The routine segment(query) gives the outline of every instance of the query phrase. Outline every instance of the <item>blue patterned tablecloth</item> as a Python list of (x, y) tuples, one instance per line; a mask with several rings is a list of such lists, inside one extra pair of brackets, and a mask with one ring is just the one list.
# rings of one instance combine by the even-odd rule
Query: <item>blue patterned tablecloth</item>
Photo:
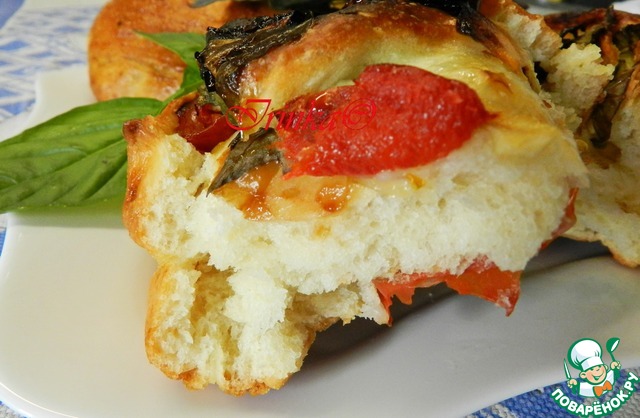
[[(86, 47), (79, 39), (83, 40), (98, 9), (94, 6), (66, 8), (56, 7), (29, 9), (19, 9), (25, 0), (1, 0), (0, 9), (0, 123), (30, 110), (35, 100), (34, 83), (36, 74), (43, 71), (52, 70), (86, 62)], [(545, 417), (571, 417), (576, 416), (562, 410), (552, 399), (552, 394), (558, 389), (567, 391), (565, 381), (554, 385), (538, 389), (501, 402), (470, 415), (469, 418), (496, 417), (504, 418)], [(614, 415), (618, 417), (640, 417), (640, 394), (633, 397)], [(0, 401), (0, 418), (13, 418), (19, 416)], [(5, 234), (5, 218), (0, 216), (0, 254)], [(623, 384), (629, 370), (622, 372), (618, 384)], [(640, 369), (630, 369), (635, 375), (640, 375)]]
[(36, 74), (43, 71), (57, 69), (86, 62), (86, 51), (85, 40), (82, 36), (86, 34), (97, 11), (97, 7), (71, 8), (55, 7), (31, 10), (22, 10), (9, 18), (5, 15), (5, 11), (14, 9), (4, 3), (16, 5), (22, 2), (13, 0), (2, 0), (2, 13), (0, 19), (4, 17), (5, 21), (0, 20), (0, 122), (30, 110), (35, 100), (34, 83)]
[[(581, 416), (565, 411), (553, 398), (560, 399), (560, 391), (571, 401), (578, 405), (584, 404), (594, 406), (596, 402), (595, 398), (581, 398), (580, 396), (571, 394), (565, 381), (557, 384), (534, 390), (506, 400), (467, 416), (466, 418), (575, 418)], [(612, 414), (592, 414), (588, 416), (626, 418), (640, 418), (640, 394), (634, 394), (625, 399), (624, 403)], [(605, 393), (597, 402), (601, 405), (611, 405), (611, 400), (619, 394), (629, 377), (629, 372), (636, 376), (640, 376), (640, 367), (622, 371), (611, 392)], [(636, 383), (635, 388), (640, 387)], [(628, 395), (627, 390), (623, 394)]]

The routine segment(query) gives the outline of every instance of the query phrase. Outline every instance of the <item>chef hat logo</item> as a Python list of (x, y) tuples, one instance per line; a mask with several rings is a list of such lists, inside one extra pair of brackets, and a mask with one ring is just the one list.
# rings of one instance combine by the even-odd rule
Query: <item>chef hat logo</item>
[(603, 365), (602, 357), (602, 349), (599, 343), (592, 339), (585, 338), (577, 341), (571, 346), (568, 352), (568, 359), (573, 367), (584, 372), (593, 367)]

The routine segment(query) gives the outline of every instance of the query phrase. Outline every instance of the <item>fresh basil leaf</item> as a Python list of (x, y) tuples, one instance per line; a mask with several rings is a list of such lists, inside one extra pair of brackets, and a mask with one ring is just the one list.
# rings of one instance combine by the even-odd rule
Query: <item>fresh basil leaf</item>
[(200, 69), (194, 55), (206, 47), (206, 38), (204, 34), (190, 33), (148, 33), (138, 32), (138, 34), (177, 54), (186, 65), (183, 76), (181, 87), (164, 102), (168, 103), (175, 99), (198, 89), (203, 83), (200, 74)]
[(180, 88), (169, 97), (164, 103), (167, 104), (176, 99), (196, 90), (204, 84), (200, 76), (199, 69), (195, 69), (187, 66), (183, 74), (183, 79)]
[(147, 98), (122, 98), (78, 107), (0, 143), (0, 213), (20, 209), (60, 206), (80, 206), (123, 197), (126, 189), (126, 144), (122, 135), (122, 127), (125, 121), (159, 113), (169, 101), (195, 90), (202, 84), (198, 64), (193, 55), (205, 46), (205, 36), (191, 33), (140, 34), (178, 54), (186, 64), (182, 84), (178, 91), (164, 102)]
[(177, 54), (188, 67), (197, 68), (197, 63), (194, 57), (195, 53), (203, 49), (206, 44), (206, 39), (204, 34), (194, 33), (176, 33), (168, 32), (154, 33), (136, 32), (140, 35)]
[(128, 120), (158, 113), (163, 107), (163, 103), (155, 99), (141, 98), (121, 98), (76, 108), (0, 143), (0, 212), (6, 212), (11, 210), (52, 206), (78, 206), (123, 197), (126, 186), (126, 144), (122, 137), (122, 124)]

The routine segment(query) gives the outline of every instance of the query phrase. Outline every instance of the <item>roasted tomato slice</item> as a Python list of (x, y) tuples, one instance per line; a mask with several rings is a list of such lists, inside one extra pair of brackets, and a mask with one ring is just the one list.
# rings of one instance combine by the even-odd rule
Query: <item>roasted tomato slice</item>
[(209, 152), (218, 144), (226, 140), (235, 132), (232, 128), (228, 126), (225, 116), (220, 112), (215, 111), (211, 104), (200, 105), (193, 101), (189, 101), (179, 108), (176, 114), (178, 117), (178, 126), (176, 132), (192, 144), (199, 152)]
[[(503, 271), (486, 259), (480, 257), (460, 275), (454, 275), (446, 273), (430, 274), (416, 273), (412, 274), (398, 273), (393, 281), (378, 278), (373, 281), (383, 305), (388, 312), (394, 297), (406, 304), (411, 304), (415, 289), (428, 287), (444, 282), (450, 288), (461, 294), (475, 295), (491, 302), (505, 309), (507, 316), (511, 314), (519, 297), (521, 272)], [(552, 235), (551, 239), (542, 244), (541, 250), (546, 248), (552, 241), (572, 227), (576, 223), (575, 205), (578, 189), (571, 189), (569, 200), (562, 219), (559, 225)]]
[(280, 120), (277, 129), (282, 140), (278, 146), (282, 149), (291, 169), (288, 176), (309, 175), (321, 176), (334, 175), (372, 175), (384, 170), (408, 168), (426, 164), (446, 156), (470, 138), (475, 130), (493, 117), (484, 107), (476, 92), (463, 83), (440, 76), (416, 67), (386, 64), (367, 66), (354, 85), (338, 87), (316, 94), (302, 96), (290, 102), (279, 112)]
[(444, 282), (450, 288), (461, 294), (477, 296), (491, 302), (505, 309), (507, 315), (511, 315), (519, 296), (521, 271), (514, 272), (501, 270), (491, 262), (483, 258), (479, 258), (466, 269), (462, 274), (458, 275), (447, 273), (428, 274), (422, 273), (407, 274), (403, 273), (398, 273), (392, 282), (386, 279), (377, 279), (373, 281), (383, 305), (388, 312), (393, 301), (393, 297), (397, 297), (402, 303), (410, 304), (416, 288), (428, 287)]

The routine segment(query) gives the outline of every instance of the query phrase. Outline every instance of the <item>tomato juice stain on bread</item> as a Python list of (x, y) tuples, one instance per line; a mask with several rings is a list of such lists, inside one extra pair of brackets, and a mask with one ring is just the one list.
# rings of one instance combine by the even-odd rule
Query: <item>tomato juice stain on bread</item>
[[(555, 106), (538, 80), (538, 67), (553, 74), (553, 59), (561, 49), (561, 38), (538, 17), (505, 0), (488, 0), (477, 3), (453, 2), (361, 1), (329, 14), (312, 17), (296, 12), (230, 24), (208, 31), (208, 45), (199, 55), (205, 88), (172, 102), (159, 116), (131, 121), (125, 125), (129, 162), (124, 218), (132, 238), (156, 259), (158, 266), (150, 288), (145, 340), (149, 360), (167, 375), (196, 390), (213, 383), (230, 394), (261, 394), (280, 387), (299, 369), (316, 334), (334, 323), (365, 316), (381, 324), (390, 323), (388, 308), (394, 297), (409, 303), (414, 289), (444, 282), (459, 293), (477, 295), (511, 312), (520, 294), (519, 277), (530, 259), (547, 243), (571, 227), (576, 189), (586, 185), (586, 171), (569, 126), (569, 112)], [(603, 65), (594, 61), (594, 72)]]

